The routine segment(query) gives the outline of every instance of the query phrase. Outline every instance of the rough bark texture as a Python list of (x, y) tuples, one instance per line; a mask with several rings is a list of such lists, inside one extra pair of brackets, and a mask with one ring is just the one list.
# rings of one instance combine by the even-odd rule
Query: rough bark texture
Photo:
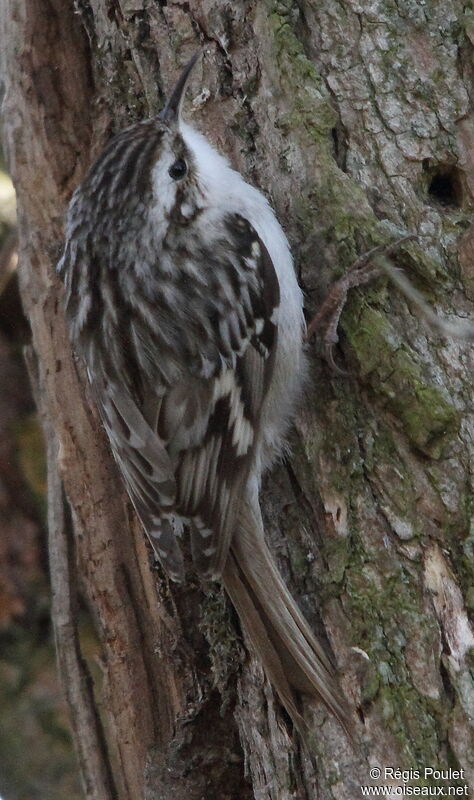
[[(414, 231), (421, 238), (402, 247), (396, 262), (443, 316), (466, 316), (474, 298), (472, 205), (474, 192), (473, 11), (461, 2), (295, 2), (159, 2), (142, 0), (5, 0), (1, 12), (4, 47), (5, 143), (18, 194), (23, 300), (31, 323), (44, 408), (60, 442), (60, 470), (75, 522), (75, 562), (81, 586), (95, 617), (102, 646), (103, 682), (95, 687), (96, 719), (74, 727), (81, 762), (98, 730), (105, 730), (99, 765), (82, 764), (88, 798), (197, 798), (319, 799), (360, 797), (359, 785), (369, 783), (369, 766), (464, 768), (463, 784), (474, 785), (472, 648), (474, 641), (468, 614), (474, 608), (472, 502), (473, 452), (472, 349), (458, 341), (447, 341), (427, 331), (396, 290), (382, 280), (352, 296), (344, 313), (338, 357), (350, 375), (333, 375), (313, 347), (312, 372), (293, 439), (291, 458), (266, 481), (263, 494), (267, 531), (284, 574), (309, 619), (334, 652), (345, 691), (359, 713), (359, 738), (352, 749), (338, 725), (316, 704), (307, 704), (306, 714), (313, 731), (314, 764), (299, 749), (255, 661), (240, 646), (235, 621), (217, 589), (204, 595), (198, 586), (173, 588), (151, 564), (146, 544), (127, 503), (66, 337), (58, 283), (53, 272), (66, 202), (93, 156), (114, 130), (157, 111), (180, 66), (200, 47), (204, 56), (191, 81), (186, 113), (249, 180), (268, 194), (292, 242), (310, 312), (315, 310), (329, 285), (364, 249)], [(98, 796), (93, 775), (106, 787)]]

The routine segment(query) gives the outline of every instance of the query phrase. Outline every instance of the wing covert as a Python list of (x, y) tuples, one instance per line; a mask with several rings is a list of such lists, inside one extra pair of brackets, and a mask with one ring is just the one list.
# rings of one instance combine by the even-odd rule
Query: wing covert
[[(217, 577), (223, 569), (237, 517), (241, 495), (253, 461), (258, 440), (261, 412), (272, 374), (277, 335), (277, 311), (280, 299), (278, 282), (270, 256), (250, 222), (240, 215), (230, 214), (225, 217), (223, 236), (213, 248), (199, 254), (200, 261), (208, 266), (205, 280), (192, 281), (192, 252), (186, 253), (183, 263), (187, 264), (186, 303), (179, 310), (174, 336), (163, 351), (159, 312), (156, 319), (157, 335), (148, 334), (131, 316), (130, 326), (134, 341), (143, 341), (147, 352), (147, 364), (158, 363), (159, 371), (144, 375), (140, 389), (135, 395), (129, 386), (122, 385), (116, 370), (114, 380), (95, 381), (96, 394), (115, 457), (124, 476), (132, 502), (163, 564), (174, 580), (184, 578), (183, 558), (176, 537), (176, 518), (190, 525), (193, 558), (197, 569), (204, 577)], [(169, 374), (165, 355), (173, 349), (173, 372), (180, 377), (171, 385), (157, 381), (156, 375)], [(183, 280), (183, 274), (178, 274), (174, 281)]]
[[(242, 491), (252, 465), (259, 434), (261, 410), (271, 378), (277, 337), (276, 311), (280, 300), (278, 280), (269, 254), (250, 223), (242, 217), (234, 215), (227, 219), (229, 248), (238, 264), (233, 283), (238, 289), (231, 298), (233, 307), (225, 320), (220, 319), (215, 325), (219, 350), (223, 355), (221, 366), (212, 378), (204, 381), (202, 388), (207, 393), (206, 402), (198, 404), (202, 413), (196, 416), (193, 423), (197, 434), (194, 445), (180, 451), (176, 473), (177, 509), (191, 521), (192, 549), (194, 561), (200, 573), (207, 577), (217, 577), (222, 571), (235, 525)], [(227, 293), (232, 281), (224, 283)], [(174, 442), (169, 449), (173, 452)]]

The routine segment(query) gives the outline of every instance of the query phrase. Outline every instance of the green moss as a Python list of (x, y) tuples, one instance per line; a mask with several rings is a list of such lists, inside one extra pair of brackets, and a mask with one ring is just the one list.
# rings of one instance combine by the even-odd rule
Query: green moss
[(382, 312), (359, 301), (351, 304), (352, 310), (344, 316), (343, 325), (345, 332), (357, 358), (361, 375), (401, 423), (409, 439), (424, 453), (433, 458), (439, 458), (447, 441), (458, 432), (460, 420), (459, 412), (449, 401), (438, 386), (429, 382), (424, 365), (418, 361), (415, 353), (401, 343), (398, 335)]
[(333, 107), (322, 79), (315, 66), (306, 55), (302, 44), (296, 35), (291, 23), (291, 15), (274, 12), (268, 16), (275, 46), (275, 54), (281, 80), (290, 86), (289, 96), (294, 98), (294, 105), (289, 113), (280, 118), (279, 125), (284, 129), (292, 130), (296, 126), (305, 128), (315, 142), (319, 143), (326, 138), (337, 121), (337, 113)]
[(228, 687), (230, 677), (238, 670), (243, 659), (243, 652), (229, 613), (229, 606), (223, 590), (217, 587), (208, 591), (201, 607), (201, 619), (200, 628), (209, 643), (209, 655), (214, 681), (214, 685), (220, 692), (222, 699), (222, 710), (224, 711), (230, 699), (230, 695)]
[[(432, 301), (435, 297), (433, 290), (436, 286), (445, 289), (453, 285), (453, 276), (451, 272), (451, 267), (447, 267), (443, 261), (433, 255), (433, 250), (425, 246), (424, 239), (404, 243), (399, 249), (396, 255), (397, 262), (401, 260), (407, 276), (412, 283), (423, 292), (426, 301)], [(459, 235), (459, 230), (456, 229), (454, 236), (456, 239)], [(445, 220), (445, 227), (449, 226), (449, 220)]]
[(467, 610), (473, 613), (474, 609), (474, 586), (470, 586), (467, 591), (465, 599), (466, 603)]
[(427, 454), (435, 458), (440, 456), (445, 440), (450, 438), (459, 431), (459, 415), (455, 408), (444, 399), (437, 387), (424, 384), (419, 366), (407, 354), (400, 351), (396, 360), (396, 367), (397, 371), (391, 384), (395, 390), (399, 389), (392, 401), (391, 406), (403, 423), (410, 439), (416, 444)]
[(423, 536), (425, 531), (417, 509), (418, 491), (414, 486), (410, 470), (400, 456), (393, 438), (393, 431), (380, 419), (377, 423), (376, 435), (366, 441), (365, 456), (365, 464), (368, 471), (378, 482), (377, 490), (381, 496), (380, 501), (391, 526), (400, 538), (404, 540), (410, 539), (419, 535)]
[(392, 575), (384, 575), (378, 564), (374, 569), (368, 564), (361, 563), (361, 553), (354, 552), (351, 564), (346, 573), (347, 600), (345, 606), (345, 613), (351, 620), (353, 635), (353, 645), (359, 647), (368, 654), (370, 661), (366, 668), (366, 676), (362, 684), (362, 697), (367, 702), (377, 701), (386, 724), (400, 743), (405, 755), (404, 763), (431, 763), (437, 751), (437, 735), (433, 720), (440, 712), (437, 702), (421, 695), (412, 687), (412, 678), (405, 659), (405, 646), (415, 636), (423, 635), (422, 649), (438, 654), (436, 627), (424, 613), (423, 599), (416, 586), (404, 579), (400, 571)]
[(373, 701), (378, 694), (380, 689), (380, 676), (373, 664), (369, 664), (366, 669), (360, 689), (362, 703), (368, 703)]
[[(340, 536), (325, 540), (324, 547), (324, 554), (327, 565), (327, 572), (322, 580), (323, 586), (322, 596), (326, 599), (333, 595), (338, 597), (339, 591), (339, 587), (344, 578), (345, 572), (350, 561), (352, 549), (349, 537), (344, 537)], [(333, 591), (327, 591), (332, 584)]]
[(416, 768), (421, 763), (437, 763), (438, 753), (438, 740), (433, 723), (433, 717), (427, 707), (426, 700), (422, 697), (410, 686), (394, 682), (389, 682), (380, 688), (379, 698), (385, 720), (398, 742), (407, 760), (406, 765)]
[(339, 119), (327, 88), (316, 67), (305, 54), (303, 45), (296, 33), (294, 23), (294, 7), (292, 3), (271, 3), (269, 17), (280, 79), (285, 89), (286, 96), (294, 100), (288, 112), (277, 119), (276, 123), (285, 135), (290, 136), (295, 129), (305, 137), (309, 168), (307, 189), (293, 205), (292, 214), (300, 228), (303, 242), (317, 230), (327, 241), (338, 244), (339, 272), (344, 271), (359, 255), (360, 239), (366, 239), (369, 247), (384, 240), (377, 232), (378, 223), (373, 214), (363, 190), (338, 168), (334, 158), (332, 132)]
[[(290, 560), (291, 570), (293, 574), (298, 576), (299, 580), (302, 580), (307, 573), (310, 560), (308, 560), (308, 549), (303, 547), (303, 545), (297, 540), (293, 540), (288, 551), (288, 555)], [(291, 528), (291, 521), (290, 526)]]

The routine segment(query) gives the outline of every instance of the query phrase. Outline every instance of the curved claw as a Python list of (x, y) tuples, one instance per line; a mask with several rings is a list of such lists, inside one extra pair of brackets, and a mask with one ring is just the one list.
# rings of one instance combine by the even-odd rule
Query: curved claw
[(339, 368), (335, 362), (333, 352), (334, 345), (339, 341), (337, 332), (340, 319), (347, 297), (349, 290), (363, 285), (380, 276), (382, 272), (380, 265), (371, 263), (375, 256), (383, 254), (389, 255), (406, 242), (418, 238), (416, 234), (410, 234), (400, 238), (389, 245), (378, 245), (360, 256), (349, 268), (345, 275), (333, 284), (315, 316), (308, 325), (306, 337), (308, 341), (317, 330), (325, 329), (323, 351), (326, 360), (332, 370), (341, 375), (347, 376), (349, 373)]
[(324, 350), (324, 355), (325, 359), (332, 371), (339, 375), (343, 377), (347, 377), (350, 373), (337, 365), (334, 358), (334, 343), (325, 343)]

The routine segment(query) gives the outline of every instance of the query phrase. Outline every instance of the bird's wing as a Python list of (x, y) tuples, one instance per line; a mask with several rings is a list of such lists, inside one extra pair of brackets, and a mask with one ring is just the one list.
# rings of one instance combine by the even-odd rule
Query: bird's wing
[[(233, 297), (228, 285), (217, 287), (217, 292), (227, 291), (229, 295), (224, 311), (215, 325), (218, 348), (221, 358), (212, 377), (179, 386), (162, 400), (158, 425), (160, 436), (169, 441), (169, 451), (177, 454), (177, 468), (175, 473), (177, 489), (176, 505), (180, 513), (192, 520), (192, 553), (197, 570), (205, 577), (216, 577), (222, 572), (239, 509), (243, 487), (252, 465), (259, 429), (261, 409), (271, 379), (277, 334), (276, 313), (280, 300), (279, 285), (270, 256), (251, 224), (241, 216), (233, 215), (227, 221), (229, 248), (237, 262)], [(181, 394), (180, 420), (177, 425), (176, 408), (180, 406), (175, 394)]]
[(183, 557), (172, 526), (164, 520), (174, 507), (176, 495), (176, 486), (172, 464), (164, 443), (148, 423), (139, 407), (121, 382), (97, 372), (92, 383), (95, 397), (111, 446), (112, 451), (126, 485), (130, 498), (157, 554), (165, 564), (170, 577), (178, 581), (184, 578)]
[[(182, 557), (169, 520), (173, 513), (190, 521), (193, 557), (198, 571), (205, 577), (217, 577), (222, 571), (235, 525), (243, 486), (253, 463), (262, 405), (271, 379), (277, 335), (276, 311), (279, 304), (279, 285), (270, 256), (251, 224), (238, 214), (226, 217), (226, 242), (211, 256), (213, 281), (202, 289), (202, 297), (189, 300), (190, 305), (201, 300), (203, 319), (194, 323), (194, 337), (202, 337), (198, 351), (203, 354), (199, 369), (193, 368), (174, 385), (136, 402), (116, 382), (100, 392), (104, 420), (114, 453), (127, 483), (128, 490), (146, 530), (156, 541), (159, 558), (172, 577), (178, 580), (183, 577)], [(179, 338), (184, 342), (189, 335), (189, 329)]]

